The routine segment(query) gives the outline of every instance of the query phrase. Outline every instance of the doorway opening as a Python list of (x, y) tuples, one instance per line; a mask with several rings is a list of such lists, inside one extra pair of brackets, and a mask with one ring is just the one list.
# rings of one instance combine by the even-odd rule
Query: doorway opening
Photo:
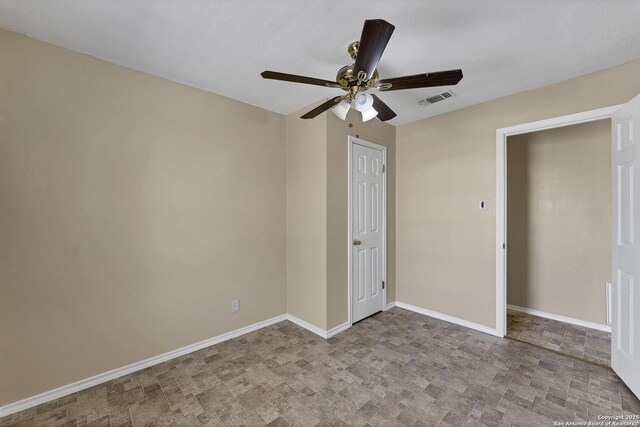
[(507, 137), (507, 337), (530, 343), (605, 366), (610, 366), (610, 327), (607, 323), (608, 313), (606, 291), (611, 272), (611, 119), (603, 119), (595, 121)]
[(611, 350), (611, 328), (608, 321), (607, 283), (611, 281), (611, 116), (618, 106), (606, 108), (498, 130), (497, 265), (496, 327), (498, 331), (504, 336), (604, 366), (610, 366)]

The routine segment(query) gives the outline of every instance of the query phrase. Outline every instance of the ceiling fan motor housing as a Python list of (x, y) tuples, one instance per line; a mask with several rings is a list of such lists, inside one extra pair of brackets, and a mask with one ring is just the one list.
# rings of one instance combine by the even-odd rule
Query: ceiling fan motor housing
[[(375, 69), (371, 77), (368, 80), (360, 79), (354, 70), (356, 63), (352, 63), (341, 68), (338, 72), (336, 78), (336, 82), (343, 88), (349, 88), (350, 93), (354, 94), (360, 91), (365, 91), (376, 86), (379, 79), (377, 69)], [(356, 61), (360, 44), (360, 41), (355, 41), (347, 46), (347, 51), (353, 60)]]
[[(337, 73), (336, 80), (339, 85), (344, 88), (350, 88), (358, 86), (359, 79), (354, 73), (354, 64), (350, 64), (341, 68)], [(379, 76), (376, 68), (371, 78), (361, 84), (358, 88), (358, 90), (366, 90), (376, 86), (378, 82)]]

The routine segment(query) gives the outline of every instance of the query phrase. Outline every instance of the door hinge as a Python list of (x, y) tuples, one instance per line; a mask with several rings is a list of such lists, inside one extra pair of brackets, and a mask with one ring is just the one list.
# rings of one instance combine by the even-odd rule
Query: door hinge
[(385, 281), (382, 281), (382, 289), (385, 289)]
[(382, 172), (384, 173), (386, 169), (385, 164), (383, 164), (382, 167)]

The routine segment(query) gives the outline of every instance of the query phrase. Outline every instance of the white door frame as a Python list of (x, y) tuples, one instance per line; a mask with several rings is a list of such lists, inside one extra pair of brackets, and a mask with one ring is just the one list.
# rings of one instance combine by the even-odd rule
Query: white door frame
[(387, 303), (387, 295), (388, 283), (386, 275), (387, 271), (387, 235), (386, 237), (387, 226), (387, 147), (352, 136), (348, 136), (348, 234), (347, 238), (348, 252), (348, 322), (350, 327), (353, 324), (352, 319), (352, 252), (353, 248), (352, 225), (352, 157), (353, 145), (356, 144), (382, 151), (384, 168), (383, 177), (383, 208), (382, 229), (383, 227), (382, 240), (383, 274), (382, 274), (385, 285), (383, 295), (383, 305), (382, 310), (385, 311)]
[(496, 150), (497, 156), (496, 160), (497, 172), (496, 181), (497, 185), (496, 190), (496, 332), (498, 336), (504, 337), (507, 332), (506, 318), (507, 314), (507, 285), (506, 281), (507, 255), (506, 245), (507, 231), (507, 199), (506, 190), (507, 154), (507, 137), (516, 135), (568, 126), (604, 119), (611, 118), (613, 114), (621, 105), (612, 106), (528, 123), (502, 128), (496, 130)]

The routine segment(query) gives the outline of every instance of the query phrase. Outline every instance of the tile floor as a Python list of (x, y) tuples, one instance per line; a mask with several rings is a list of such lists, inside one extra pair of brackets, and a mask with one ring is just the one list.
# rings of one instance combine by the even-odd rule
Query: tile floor
[(551, 425), (552, 421), (598, 420), (598, 415), (640, 414), (640, 403), (611, 370), (508, 339), (502, 339), (400, 309), (395, 308), (364, 320), (348, 330), (326, 341), (286, 321), (23, 412), (0, 419), (0, 426), (161, 426), (234, 425), (311, 426), (315, 425), (444, 426), (526, 426)]
[(610, 366), (611, 338), (609, 333), (539, 317), (524, 313), (507, 310), (507, 336), (541, 346), (556, 351), (606, 366)]

